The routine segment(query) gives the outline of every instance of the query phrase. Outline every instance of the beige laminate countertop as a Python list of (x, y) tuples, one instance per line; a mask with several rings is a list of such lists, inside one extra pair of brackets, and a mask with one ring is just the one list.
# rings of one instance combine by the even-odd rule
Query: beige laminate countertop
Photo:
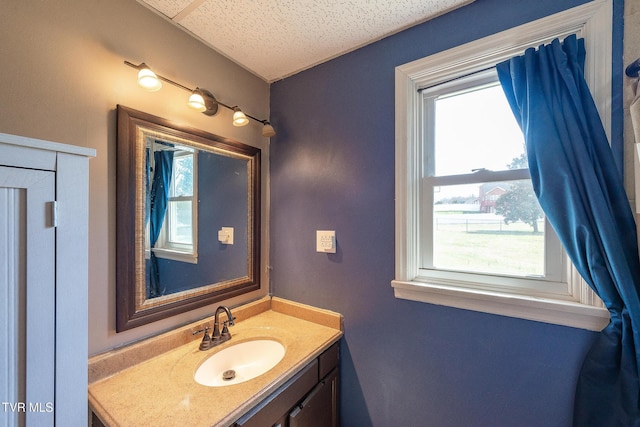
[[(198, 339), (90, 383), (88, 392), (90, 408), (107, 426), (228, 426), (292, 377), (302, 368), (342, 337), (341, 315), (278, 299), (277, 304), (270, 301), (265, 310), (237, 322), (230, 330), (232, 337), (230, 341), (207, 351), (200, 351)], [(209, 356), (231, 345), (260, 338), (275, 339), (285, 346), (286, 352), (284, 358), (273, 369), (254, 379), (242, 383), (220, 387), (207, 387), (196, 383), (193, 378), (195, 371)], [(108, 358), (117, 359), (123, 349), (98, 358), (94, 365), (104, 362)], [(318, 322), (318, 315), (334, 317), (329, 319), (325, 318)], [(90, 359), (90, 382), (92, 366)]]

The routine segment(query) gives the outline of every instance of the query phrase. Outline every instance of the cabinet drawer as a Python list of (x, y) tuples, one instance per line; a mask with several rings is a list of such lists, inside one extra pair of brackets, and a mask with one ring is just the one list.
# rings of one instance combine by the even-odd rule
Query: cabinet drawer
[(331, 372), (334, 368), (338, 366), (339, 362), (339, 343), (335, 343), (328, 349), (319, 356), (319, 378), (322, 379)]
[(308, 365), (301, 371), (288, 381), (269, 397), (237, 421), (235, 425), (239, 427), (261, 427), (270, 426), (277, 422), (285, 414), (306, 394), (318, 383), (318, 360), (316, 359)]

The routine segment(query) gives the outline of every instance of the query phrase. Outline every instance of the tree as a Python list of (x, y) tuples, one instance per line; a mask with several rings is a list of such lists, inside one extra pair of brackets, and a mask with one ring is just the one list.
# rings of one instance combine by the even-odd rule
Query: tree
[[(499, 197), (495, 205), (496, 213), (504, 216), (504, 220), (507, 225), (513, 222), (521, 221), (532, 226), (535, 233), (539, 232), (538, 223), (538, 219), (543, 218), (544, 214), (538, 202), (532, 187), (531, 180), (525, 181), (517, 181), (512, 183), (510, 189)], [(517, 169), (527, 167), (527, 159), (525, 153), (520, 156), (513, 159), (510, 165), (508, 165), (509, 169)]]
[(523, 152), (519, 157), (513, 158), (511, 164), (507, 165), (508, 169), (519, 169), (528, 168), (528, 160), (526, 155), (527, 154)]

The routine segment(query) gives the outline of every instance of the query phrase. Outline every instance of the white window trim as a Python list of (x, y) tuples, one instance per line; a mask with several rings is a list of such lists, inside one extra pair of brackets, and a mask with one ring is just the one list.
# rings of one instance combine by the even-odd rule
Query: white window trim
[(395, 72), (396, 114), (395, 156), (396, 192), (396, 274), (392, 284), (396, 298), (412, 300), (592, 330), (600, 330), (609, 322), (609, 314), (599, 299), (572, 267), (568, 277), (569, 293), (565, 298), (537, 297), (464, 286), (459, 283), (432, 283), (417, 280), (419, 268), (419, 218), (416, 204), (419, 200), (421, 165), (420, 116), (422, 112), (422, 98), (417, 89), (442, 83), (457, 77), (480, 71), (524, 52), (526, 48), (535, 47), (572, 34), (585, 38), (587, 52), (585, 68), (585, 75), (609, 138), (611, 133), (611, 82), (612, 0), (597, 0), (581, 6), (397, 67)]
[[(168, 226), (167, 227), (168, 215), (165, 215), (164, 222), (158, 240), (157, 246), (151, 249), (158, 258), (166, 259), (194, 264), (198, 264), (198, 243), (197, 239), (198, 233), (198, 209), (197, 207), (198, 193), (197, 179), (194, 179), (193, 186), (193, 196), (184, 198), (186, 200), (190, 200), (192, 204), (192, 245), (186, 245), (167, 242)], [(198, 152), (193, 150), (193, 176), (198, 177)], [(183, 199), (179, 197), (169, 197), (174, 201)]]

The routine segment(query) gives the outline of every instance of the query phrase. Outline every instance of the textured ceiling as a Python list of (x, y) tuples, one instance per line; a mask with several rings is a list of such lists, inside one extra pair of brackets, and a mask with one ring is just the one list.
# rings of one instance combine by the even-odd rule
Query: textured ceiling
[(269, 82), (275, 81), (422, 22), (474, 1), (470, 0), (137, 0), (189, 32), (216, 50)]

